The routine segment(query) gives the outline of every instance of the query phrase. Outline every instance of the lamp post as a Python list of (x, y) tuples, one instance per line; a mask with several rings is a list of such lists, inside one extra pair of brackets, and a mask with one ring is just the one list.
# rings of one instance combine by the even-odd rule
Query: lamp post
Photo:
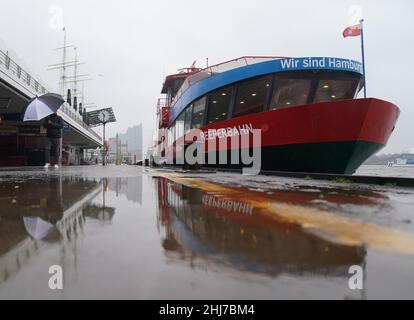
[(100, 110), (98, 114), (98, 118), (101, 122), (103, 125), (103, 159), (102, 163), (104, 167), (106, 164), (106, 158), (105, 139), (105, 132), (106, 124), (110, 119), (110, 114), (107, 110), (103, 109), (104, 110)]
[(102, 163), (104, 167), (106, 164), (106, 155), (105, 138), (105, 134), (106, 122), (103, 122), (103, 159)]

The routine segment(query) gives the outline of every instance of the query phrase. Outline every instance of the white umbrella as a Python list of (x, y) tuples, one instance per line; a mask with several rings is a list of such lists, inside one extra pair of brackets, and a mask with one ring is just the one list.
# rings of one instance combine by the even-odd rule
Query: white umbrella
[(51, 223), (45, 221), (38, 217), (23, 217), (24, 223), (26, 230), (33, 239), (40, 240), (46, 237), (49, 233), (54, 227)]
[(48, 93), (38, 97), (32, 99), (26, 109), (23, 119), (23, 121), (38, 121), (52, 114), (57, 112), (57, 111), (64, 102), (63, 98), (60, 95), (52, 93)]

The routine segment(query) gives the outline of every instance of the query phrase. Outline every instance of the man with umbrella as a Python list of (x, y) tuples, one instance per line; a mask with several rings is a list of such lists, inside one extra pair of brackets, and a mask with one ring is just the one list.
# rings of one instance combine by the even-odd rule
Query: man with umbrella
[(49, 167), (51, 163), (51, 159), (53, 160), (53, 164), (57, 169), (61, 154), (61, 144), (62, 134), (63, 122), (62, 118), (55, 113), (51, 114), (46, 120), (45, 126), (47, 130), (47, 142), (45, 148), (45, 168)]
[(23, 121), (39, 121), (46, 118), (45, 126), (47, 130), (47, 142), (45, 148), (45, 168), (50, 166), (51, 155), (53, 158), (55, 167), (58, 167), (61, 154), (61, 145), (63, 122), (62, 118), (56, 114), (61, 105), (65, 102), (61, 95), (53, 93), (47, 93), (41, 96), (33, 98), (29, 103), (23, 117)]

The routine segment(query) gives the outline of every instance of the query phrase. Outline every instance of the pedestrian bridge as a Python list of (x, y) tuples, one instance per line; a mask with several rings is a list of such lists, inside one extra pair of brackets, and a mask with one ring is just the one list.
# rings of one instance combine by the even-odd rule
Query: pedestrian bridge
[[(7, 52), (0, 51), (0, 135), (15, 133), (17, 138), (19, 133), (36, 135), (37, 131), (32, 124), (22, 123), (22, 117), (26, 107), (31, 98), (49, 92), (48, 88), (30, 74), (14, 61), (10, 57)], [(63, 133), (63, 142), (69, 145), (80, 148), (87, 149), (100, 147), (103, 145), (102, 138), (84, 122), (81, 115), (72, 108), (69, 104), (65, 103), (58, 111), (58, 115), (61, 116), (67, 125)], [(38, 125), (40, 129), (40, 122)]]

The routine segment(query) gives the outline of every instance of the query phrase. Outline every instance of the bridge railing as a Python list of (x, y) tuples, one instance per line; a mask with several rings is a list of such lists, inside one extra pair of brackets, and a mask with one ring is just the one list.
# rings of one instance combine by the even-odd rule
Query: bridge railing
[(80, 116), (78, 112), (77, 112), (70, 106), (66, 103), (59, 109), (67, 115), (78, 124), (87, 130), (92, 135), (97, 139), (100, 140), (103, 138), (100, 136), (93, 130), (84, 122), (82, 117)]
[[(19, 88), (23, 88), (27, 91), (33, 96), (40, 95), (44, 94), (48, 92), (45, 85), (44, 85), (38, 81), (12, 59), (6, 51), (6, 53), (0, 50), (0, 70), (10, 78), (14, 85)], [(100, 141), (102, 138), (84, 122), (82, 118), (73, 108), (69, 106), (66, 103), (59, 109), (68, 116), (79, 125), (85, 129), (91, 135), (96, 139)]]
[(43, 94), (47, 92), (46, 88), (40, 82), (35, 79), (25, 70), (20, 66), (12, 59), (11, 59), (9, 55), (0, 50), (0, 68), (8, 74), (15, 81), (24, 87), (28, 88), (32, 92), (38, 95)]

